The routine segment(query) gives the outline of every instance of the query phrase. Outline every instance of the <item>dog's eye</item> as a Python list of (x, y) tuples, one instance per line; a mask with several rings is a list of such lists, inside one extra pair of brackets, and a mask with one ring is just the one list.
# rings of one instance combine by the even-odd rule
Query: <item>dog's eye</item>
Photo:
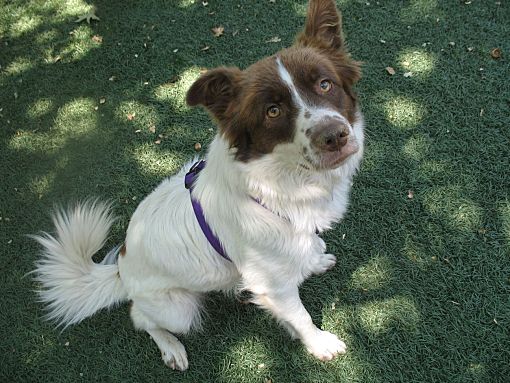
[(280, 108), (276, 105), (272, 105), (267, 109), (266, 113), (268, 117), (273, 118), (279, 117), (281, 113)]
[(321, 91), (325, 93), (329, 92), (332, 88), (333, 85), (331, 81), (327, 79), (325, 79), (320, 82), (320, 87)]

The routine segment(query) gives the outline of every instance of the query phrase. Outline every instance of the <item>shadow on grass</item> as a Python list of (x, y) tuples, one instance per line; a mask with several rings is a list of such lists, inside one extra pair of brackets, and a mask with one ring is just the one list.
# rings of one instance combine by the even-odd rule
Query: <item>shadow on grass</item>
[[(354, 57), (366, 62), (359, 90), (367, 120), (367, 152), (364, 166), (354, 185), (352, 206), (348, 217), (324, 238), (340, 261), (334, 271), (306, 282), (300, 293), (315, 322), (345, 337), (351, 353), (329, 364), (316, 363), (263, 312), (216, 294), (211, 295), (204, 331), (183, 338), (190, 355), (191, 371), (181, 374), (170, 372), (160, 363), (159, 352), (146, 335), (132, 331), (126, 308), (98, 315), (59, 335), (39, 320), (40, 306), (33, 303), (32, 281), (20, 277), (32, 268), (37, 248), (22, 235), (51, 227), (47, 214), (54, 202), (63, 203), (93, 195), (114, 199), (121, 219), (114, 228), (109, 245), (121, 241), (128, 221), (138, 202), (168, 173), (194, 155), (194, 142), (207, 143), (212, 137), (211, 125), (205, 113), (182, 106), (183, 82), (196, 68), (230, 64), (244, 67), (290, 43), (302, 24), (302, 2), (279, 1), (276, 5), (255, 4), (172, 2), (151, 1), (139, 4), (97, 2), (100, 22), (90, 26), (73, 24), (74, 14), (52, 23), (60, 8), (47, 7), (37, 12), (45, 21), (23, 34), (2, 38), (11, 48), (2, 58), (1, 95), (10, 101), (2, 109), (0, 141), (2, 190), (1, 212), (6, 230), (0, 233), (2, 244), (12, 240), (3, 257), (2, 287), (12, 332), (6, 335), (6, 362), (1, 373), (11, 381), (59, 376), (58, 381), (76, 381), (78, 372), (92, 380), (139, 381), (147, 378), (186, 381), (260, 381), (269, 377), (276, 381), (458, 381), (489, 382), (508, 375), (509, 331), (496, 323), (508, 318), (508, 240), (502, 228), (510, 183), (508, 172), (508, 90), (500, 87), (508, 62), (494, 62), (488, 56), (487, 33), (503, 36), (500, 24), (509, 11), (478, 3), (470, 34), (463, 25), (467, 13), (456, 5), (417, 1), (369, 7), (358, 1), (342, 1), (347, 37)], [(226, 35), (218, 39), (208, 32), (210, 27), (224, 24)], [(398, 75), (390, 78), (383, 68), (394, 65)], [(276, 34), (282, 38), (281, 44), (264, 43)], [(464, 48), (473, 44), (478, 48), (470, 55)], [(401, 76), (411, 70), (413, 77)]]

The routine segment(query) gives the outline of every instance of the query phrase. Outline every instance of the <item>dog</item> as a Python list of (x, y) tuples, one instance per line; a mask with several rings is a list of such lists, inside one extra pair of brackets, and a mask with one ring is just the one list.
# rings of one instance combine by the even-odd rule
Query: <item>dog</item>
[(184, 370), (188, 368), (187, 352), (175, 334), (184, 334), (200, 325), (203, 295), (210, 291), (249, 291), (255, 304), (270, 312), (292, 337), (300, 340), (308, 351), (320, 360), (330, 360), (346, 351), (346, 345), (334, 334), (317, 328), (300, 300), (298, 288), (304, 280), (314, 274), (324, 273), (336, 264), (335, 256), (326, 252), (326, 245), (319, 235), (341, 219), (346, 211), (353, 178), (359, 167), (363, 152), (364, 122), (353, 87), (361, 75), (360, 64), (352, 59), (346, 48), (342, 32), (341, 17), (333, 0), (310, 0), (305, 26), (293, 45), (259, 61), (244, 70), (233, 67), (220, 67), (207, 71), (192, 84), (185, 98), (189, 106), (203, 106), (218, 125), (218, 131), (207, 152), (205, 160), (186, 165), (178, 174), (166, 179), (139, 204), (130, 221), (124, 243), (110, 251), (101, 263), (95, 263), (92, 258), (104, 245), (114, 218), (111, 206), (98, 200), (87, 200), (67, 210), (58, 209), (53, 216), (57, 234), (43, 233), (34, 237), (44, 248), (34, 271), (40, 287), (39, 297), (47, 306), (49, 319), (65, 327), (79, 322), (99, 310), (127, 300), (131, 301), (130, 314), (135, 328), (146, 331), (160, 348), (164, 363), (173, 369)]

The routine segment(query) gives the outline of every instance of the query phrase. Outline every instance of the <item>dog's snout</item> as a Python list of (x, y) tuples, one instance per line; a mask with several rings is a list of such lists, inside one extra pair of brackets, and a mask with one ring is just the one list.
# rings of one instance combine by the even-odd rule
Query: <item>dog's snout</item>
[(335, 123), (330, 123), (330, 124), (319, 127), (316, 131), (312, 136), (312, 142), (314, 146), (321, 150), (326, 151), (337, 151), (341, 149), (348, 141), (349, 131), (348, 127), (343, 124)]

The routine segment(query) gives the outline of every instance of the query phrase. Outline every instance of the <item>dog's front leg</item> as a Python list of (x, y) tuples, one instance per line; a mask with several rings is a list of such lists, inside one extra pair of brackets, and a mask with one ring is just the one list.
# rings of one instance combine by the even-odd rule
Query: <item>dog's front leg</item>
[(270, 311), (277, 319), (281, 323), (288, 329), (292, 336), (299, 338), (310, 353), (320, 360), (330, 360), (339, 354), (344, 354), (346, 350), (346, 345), (335, 335), (329, 332), (321, 330), (314, 325), (310, 315), (305, 308), (302, 303), (299, 296), (298, 287), (290, 287), (282, 285), (277, 288), (274, 286), (263, 293), (255, 294), (255, 303)]
[(316, 235), (315, 234), (314, 241), (314, 253), (310, 256), (308, 268), (309, 268), (311, 274), (321, 274), (327, 271), (335, 266), (336, 262), (336, 257), (332, 254), (326, 253), (326, 245), (323, 239)]

